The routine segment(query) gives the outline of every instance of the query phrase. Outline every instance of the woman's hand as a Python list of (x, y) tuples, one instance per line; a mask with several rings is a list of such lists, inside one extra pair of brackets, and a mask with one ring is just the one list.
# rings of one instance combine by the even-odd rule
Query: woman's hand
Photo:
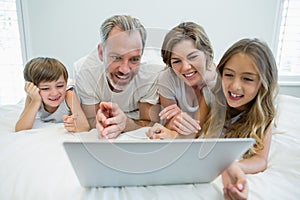
[(162, 110), (159, 114), (161, 120), (170, 120), (166, 123), (166, 127), (172, 130), (174, 130), (180, 134), (185, 135), (195, 134), (199, 132), (201, 128), (199, 124), (200, 122), (194, 119), (189, 115), (186, 113), (181, 111), (181, 109), (175, 104), (171, 104), (173, 105), (168, 106)]
[(172, 139), (177, 137), (178, 133), (175, 131), (170, 130), (166, 128), (162, 125), (158, 123), (155, 123), (146, 133), (147, 136), (151, 139)]

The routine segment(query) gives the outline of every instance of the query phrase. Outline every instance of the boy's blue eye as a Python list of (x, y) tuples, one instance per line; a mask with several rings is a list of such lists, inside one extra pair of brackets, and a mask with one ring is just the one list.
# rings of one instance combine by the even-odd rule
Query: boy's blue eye
[(40, 88), (40, 90), (45, 90), (43, 91), (50, 89), (48, 88)]
[(57, 87), (61, 88), (65, 86), (63, 85), (58, 85)]

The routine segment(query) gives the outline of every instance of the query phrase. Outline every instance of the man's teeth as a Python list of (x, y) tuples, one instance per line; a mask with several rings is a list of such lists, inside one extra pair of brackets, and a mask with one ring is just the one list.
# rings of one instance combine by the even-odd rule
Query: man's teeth
[(120, 79), (126, 79), (130, 76), (120, 76), (118, 75), (116, 76)]

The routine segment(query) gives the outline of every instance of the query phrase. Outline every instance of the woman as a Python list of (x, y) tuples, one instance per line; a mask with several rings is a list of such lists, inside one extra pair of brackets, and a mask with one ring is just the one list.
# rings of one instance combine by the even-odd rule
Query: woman
[(165, 128), (160, 124), (155, 124), (147, 133), (150, 138), (157, 138), (196, 137), (201, 129), (202, 124), (205, 122), (211, 100), (211, 93), (209, 87), (214, 85), (215, 75), (215, 66), (213, 63), (213, 50), (210, 42), (203, 28), (198, 24), (191, 22), (184, 22), (175, 27), (166, 34), (162, 47), (161, 53), (163, 60), (167, 67), (160, 75), (158, 80), (159, 88), (160, 103), (163, 109), (159, 114), (161, 120), (165, 127), (172, 131), (164, 132)]

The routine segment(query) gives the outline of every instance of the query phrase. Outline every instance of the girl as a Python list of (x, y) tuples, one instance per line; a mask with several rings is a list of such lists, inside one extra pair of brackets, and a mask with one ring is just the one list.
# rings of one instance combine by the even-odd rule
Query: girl
[(161, 120), (165, 120), (165, 126), (171, 130), (167, 135), (165, 131), (161, 131), (165, 128), (159, 124), (155, 124), (147, 133), (150, 138), (173, 138), (179, 136), (195, 137), (199, 131), (206, 117), (210, 103), (211, 94), (207, 85), (213, 82), (215, 74), (215, 67), (213, 63), (213, 52), (211, 44), (203, 28), (197, 24), (190, 22), (184, 22), (175, 27), (165, 36), (161, 52), (163, 60), (167, 67), (160, 75), (158, 80), (159, 88), (160, 103), (164, 109), (159, 114)]
[(31, 60), (27, 63), (24, 69), (24, 78), (27, 82), (25, 84), (25, 91), (27, 95), (24, 109), (19, 118), (15, 127), (15, 131), (27, 130), (32, 128), (38, 113), (41, 120), (45, 122), (52, 122), (56, 123), (63, 122), (67, 131), (72, 132), (88, 131), (89, 127), (88, 122), (80, 106), (78, 98), (72, 88), (67, 89), (67, 84), (68, 74), (64, 65), (56, 59), (39, 57)]
[(224, 54), (217, 68), (222, 78), (222, 83), (216, 84), (216, 103), (221, 102), (223, 97), (227, 101), (225, 120), (225, 124), (219, 124), (220, 114), (219, 109), (212, 109), (208, 120), (205, 126), (204, 137), (215, 137), (219, 136), (227, 138), (254, 138), (256, 141), (255, 145), (244, 155), (242, 160), (233, 163), (231, 167), (223, 172), (222, 176), (224, 187), (224, 194), (226, 199), (236, 199), (234, 198), (245, 199), (247, 196), (244, 187), (236, 182), (231, 183), (232, 178), (230, 174), (230, 170), (241, 170), (246, 174), (251, 173), (251, 174), (263, 171), (267, 168), (268, 156), (271, 140), (272, 133), (271, 128), (272, 121), (274, 120), (276, 111), (274, 103), (276, 99), (278, 88), (277, 82), (278, 76), (276, 63), (272, 53), (267, 44), (257, 39), (242, 39), (231, 46)]

